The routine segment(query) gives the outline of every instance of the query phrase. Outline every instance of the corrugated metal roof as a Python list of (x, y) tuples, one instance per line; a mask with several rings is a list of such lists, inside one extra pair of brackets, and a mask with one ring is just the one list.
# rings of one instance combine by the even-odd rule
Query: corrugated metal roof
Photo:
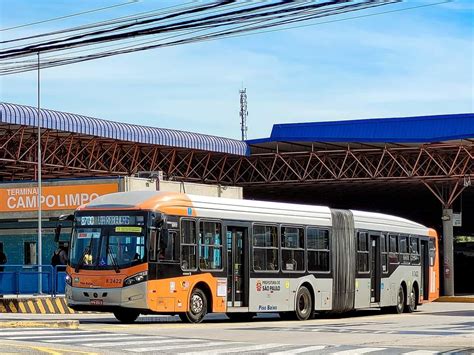
[[(244, 142), (232, 139), (169, 129), (142, 126), (105, 120), (74, 114), (44, 109), (41, 109), (40, 122), (42, 128), (94, 136), (140, 143), (201, 150), (239, 155), (249, 155), (248, 145)], [(29, 106), (7, 103), (0, 103), (0, 122), (11, 124), (31, 126), (37, 127), (37, 109)]]
[(307, 141), (318, 142), (375, 142), (380, 143), (384, 142), (397, 143), (422, 143), (474, 138), (474, 113), (467, 113), (463, 114), (454, 114), (427, 116), (387, 118), (323, 122), (300, 123), (290, 124), (275, 124), (270, 137), (266, 138), (246, 141), (250, 144), (255, 144), (269, 142), (303, 142)]

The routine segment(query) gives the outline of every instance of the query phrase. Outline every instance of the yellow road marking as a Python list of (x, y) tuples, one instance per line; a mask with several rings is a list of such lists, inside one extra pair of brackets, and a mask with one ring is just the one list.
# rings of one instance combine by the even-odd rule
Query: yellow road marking
[(55, 313), (54, 307), (50, 299), (48, 297), (46, 300), (46, 304), (48, 308), (50, 313)]
[(5, 306), (3, 302), (1, 302), (0, 305), (0, 313), (6, 313), (8, 312), (6, 307)]
[(55, 302), (61, 314), (65, 314), (65, 311), (62, 304), (60, 299), (56, 298)]
[(45, 314), (46, 312), (45, 308), (44, 307), (43, 303), (41, 299), (40, 299), (36, 301), (36, 305), (37, 304), (41, 314)]

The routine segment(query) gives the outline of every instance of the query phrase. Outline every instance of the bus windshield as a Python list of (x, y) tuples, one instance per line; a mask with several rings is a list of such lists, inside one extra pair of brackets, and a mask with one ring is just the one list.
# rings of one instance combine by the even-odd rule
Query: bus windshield
[(145, 234), (146, 229), (143, 222), (138, 222), (142, 225), (136, 225), (137, 215), (133, 218), (116, 220), (120, 222), (128, 221), (129, 225), (97, 225), (96, 223), (106, 221), (106, 219), (100, 219), (95, 216), (88, 220), (82, 216), (76, 218), (76, 224), (72, 234), (70, 257), (70, 265), (77, 269), (81, 268), (88, 269), (114, 269), (118, 271), (122, 268), (138, 264), (144, 262), (146, 257)]

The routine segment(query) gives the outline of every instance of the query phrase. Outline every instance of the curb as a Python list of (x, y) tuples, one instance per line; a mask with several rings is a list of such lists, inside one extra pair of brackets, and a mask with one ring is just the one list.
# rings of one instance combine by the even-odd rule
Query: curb
[(474, 303), (474, 297), (472, 296), (442, 296), (435, 300), (435, 302), (443, 302), (462, 303)]
[(74, 310), (70, 309), (67, 305), (64, 297), (57, 297), (53, 298), (49, 297), (50, 298), (37, 298), (15, 299), (0, 299), (0, 313), (24, 313), (47, 314), (72, 314), (76, 313)]
[(70, 321), (0, 321), (0, 328), (59, 328), (78, 329), (80, 324), (78, 320), (72, 320)]

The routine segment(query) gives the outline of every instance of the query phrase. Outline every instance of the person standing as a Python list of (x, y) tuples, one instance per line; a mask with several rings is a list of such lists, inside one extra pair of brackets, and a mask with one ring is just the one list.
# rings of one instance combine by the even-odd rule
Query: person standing
[(0, 272), (3, 272), (4, 271), (4, 267), (3, 265), (7, 263), (7, 259), (6, 255), (3, 251), (2, 249), (0, 252)]

